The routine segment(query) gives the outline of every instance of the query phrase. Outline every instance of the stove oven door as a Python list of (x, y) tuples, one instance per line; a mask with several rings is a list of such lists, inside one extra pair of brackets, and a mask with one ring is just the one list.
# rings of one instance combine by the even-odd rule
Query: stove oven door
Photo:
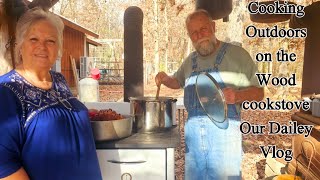
[(100, 150), (98, 149), (97, 151), (101, 172), (104, 180), (144, 180), (148, 179), (157, 180), (166, 180), (166, 153), (165, 149), (126, 149)]

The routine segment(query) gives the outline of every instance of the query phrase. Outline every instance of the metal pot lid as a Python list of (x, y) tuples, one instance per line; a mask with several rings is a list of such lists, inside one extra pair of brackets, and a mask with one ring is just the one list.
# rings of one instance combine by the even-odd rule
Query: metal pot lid
[(205, 72), (206, 73), (201, 73), (197, 76), (196, 81), (196, 93), (200, 103), (205, 112), (212, 121), (220, 128), (225, 129), (228, 127), (227, 112), (227, 105), (222, 91), (217, 82), (209, 73)]

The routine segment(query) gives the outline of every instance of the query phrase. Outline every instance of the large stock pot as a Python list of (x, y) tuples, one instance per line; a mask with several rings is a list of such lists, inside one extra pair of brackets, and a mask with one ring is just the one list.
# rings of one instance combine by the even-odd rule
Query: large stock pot
[(130, 108), (131, 114), (135, 117), (133, 125), (133, 132), (149, 132), (162, 131), (167, 129), (171, 127), (175, 124), (176, 119), (175, 115), (176, 107), (176, 101), (178, 100), (170, 97), (130, 97)]

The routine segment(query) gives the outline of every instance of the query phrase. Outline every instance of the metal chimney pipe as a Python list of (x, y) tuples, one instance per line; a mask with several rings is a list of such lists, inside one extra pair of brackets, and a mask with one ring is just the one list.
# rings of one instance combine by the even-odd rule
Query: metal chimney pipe
[(319, 36), (320, 28), (319, 22), (320, 18), (320, 1), (312, 3), (311, 5), (305, 7), (304, 12), (305, 12), (305, 16), (301, 18), (297, 18), (296, 16), (292, 16), (288, 25), (292, 28), (307, 28), (307, 36), (305, 40), (304, 58), (303, 71), (302, 83), (301, 96), (315, 93), (316, 94), (320, 94), (320, 73), (319, 69), (320, 65), (320, 53), (319, 49), (320, 45), (320, 34)]
[(211, 16), (213, 20), (224, 18), (224, 22), (228, 21), (229, 20), (228, 16), (232, 11), (232, 0), (196, 0), (196, 9), (203, 9), (207, 11)]
[(144, 96), (143, 70), (143, 34), (142, 30), (143, 20), (143, 13), (140, 8), (135, 6), (130, 6), (132, 7), (127, 8), (124, 14), (124, 101), (129, 103), (129, 97), (133, 97)]

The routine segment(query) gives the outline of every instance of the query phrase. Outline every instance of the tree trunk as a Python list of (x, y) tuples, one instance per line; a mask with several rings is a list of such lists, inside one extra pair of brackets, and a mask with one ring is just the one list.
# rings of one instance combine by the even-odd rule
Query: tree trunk
[(1, 22), (0, 20), (0, 76), (8, 72), (12, 69), (11, 59), (9, 55), (8, 55), (9, 53), (5, 47), (8, 42), (8, 29), (7, 25), (6, 20), (0, 18)]
[(165, 2), (164, 16), (165, 20), (165, 56), (164, 61), (165, 59), (165, 64), (164, 71), (167, 72), (168, 72), (168, 61), (169, 47), (168, 49), (169, 45), (169, 31), (168, 33), (169, 29), (168, 20), (167, 5), (167, 2)]
[(160, 65), (159, 60), (160, 62), (159, 45), (159, 19), (158, 4), (158, 0), (153, 0), (154, 8), (154, 24), (155, 30), (154, 51), (155, 56), (154, 57), (155, 73), (158, 73), (159, 71), (159, 67)]

